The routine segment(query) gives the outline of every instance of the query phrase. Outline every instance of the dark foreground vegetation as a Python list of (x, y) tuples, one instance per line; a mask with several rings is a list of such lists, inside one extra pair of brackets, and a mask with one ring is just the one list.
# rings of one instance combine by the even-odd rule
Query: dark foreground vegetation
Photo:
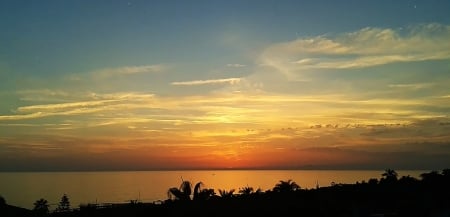
[(281, 181), (275, 185), (273, 189), (264, 191), (247, 186), (237, 190), (220, 190), (216, 193), (213, 189), (202, 189), (202, 183), (197, 183), (192, 190), (191, 182), (183, 181), (179, 188), (172, 188), (168, 190), (169, 200), (150, 203), (142, 203), (138, 201), (122, 204), (94, 204), (82, 205), (78, 208), (72, 209), (68, 197), (64, 195), (55, 211), (49, 212), (48, 202), (44, 199), (40, 199), (35, 202), (33, 211), (8, 205), (4, 198), (0, 198), (0, 216), (7, 217), (11, 216), (32, 217), (48, 216), (53, 217), (61, 217), (90, 216), (94, 217), (135, 216), (231, 216), (304, 216), (317, 217), (321, 216), (352, 217), (406, 216), (411, 217), (450, 217), (450, 169), (446, 169), (441, 172), (434, 171), (422, 174), (420, 180), (406, 175), (399, 178), (395, 170), (386, 170), (380, 179), (373, 178), (367, 181), (358, 182), (354, 184), (333, 184), (328, 187), (319, 187), (312, 189), (303, 189), (291, 180)]

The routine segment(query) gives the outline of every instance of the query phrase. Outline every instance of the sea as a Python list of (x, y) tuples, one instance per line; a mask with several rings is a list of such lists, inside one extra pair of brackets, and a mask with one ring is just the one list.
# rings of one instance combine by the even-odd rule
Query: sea
[[(382, 170), (203, 170), (197, 171), (184, 170), (180, 171), (142, 171), (86, 172), (0, 172), (0, 195), (5, 199), (7, 204), (31, 209), (36, 200), (43, 198), (49, 202), (51, 210), (55, 209), (64, 193), (68, 196), (72, 208), (76, 208), (82, 204), (125, 203), (134, 200), (142, 202), (156, 202), (168, 199), (167, 190), (172, 187), (179, 187), (182, 181), (190, 181), (194, 185), (198, 182), (202, 182), (204, 188), (213, 188), (217, 194), (219, 189), (228, 190), (235, 189), (237, 193), (240, 188), (247, 187), (259, 188), (264, 191), (271, 189), (281, 180), (291, 180), (297, 183), (301, 188), (306, 189), (329, 186), (333, 183), (352, 184), (358, 182), (367, 181), (371, 178), (381, 178)], [(418, 178), (421, 174), (430, 171), (411, 170), (409, 171), (397, 171), (399, 177), (408, 175)]]

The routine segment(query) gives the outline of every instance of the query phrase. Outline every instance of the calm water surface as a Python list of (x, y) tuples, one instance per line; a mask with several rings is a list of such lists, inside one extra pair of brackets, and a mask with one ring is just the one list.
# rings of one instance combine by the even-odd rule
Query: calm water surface
[[(380, 178), (383, 171), (363, 171), (309, 170), (247, 170), (227, 170), (225, 171), (160, 171), (116, 172), (8, 172), (0, 173), (0, 193), (6, 200), (10, 204), (32, 209), (34, 201), (40, 198), (46, 198), (51, 205), (51, 209), (55, 208), (62, 195), (66, 193), (69, 197), (72, 207), (77, 207), (82, 203), (119, 203), (134, 200), (140, 200), (144, 202), (150, 202), (167, 199), (167, 190), (171, 187), (178, 187), (183, 179), (194, 183), (202, 181), (206, 188), (214, 188), (218, 194), (218, 189), (238, 189), (247, 186), (264, 190), (270, 189), (281, 180), (292, 179), (303, 188), (314, 188), (318, 182), (320, 186), (329, 186), (331, 182), (340, 183), (352, 183), (373, 178)], [(417, 177), (422, 173), (430, 171), (397, 171), (399, 176), (408, 175)]]

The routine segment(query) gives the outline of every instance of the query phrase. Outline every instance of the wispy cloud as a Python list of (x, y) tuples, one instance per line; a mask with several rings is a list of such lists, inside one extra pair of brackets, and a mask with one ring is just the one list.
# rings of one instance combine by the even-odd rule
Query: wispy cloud
[(7, 115), (1, 115), (0, 117), (0, 121), (11, 120), (20, 120), (31, 119), (38, 118), (46, 116), (46, 115), (41, 112), (35, 112), (37, 113), (25, 114)]
[(432, 60), (439, 60), (450, 59), (450, 45), (447, 40), (450, 38), (450, 26), (438, 24), (427, 24), (414, 26), (402, 29), (365, 28), (357, 31), (335, 36), (320, 36), (309, 38), (303, 38), (288, 42), (276, 44), (266, 49), (261, 56), (262, 65), (271, 66), (286, 74), (301, 72), (305, 70), (324, 69), (351, 69), (371, 67), (381, 65), (400, 62), (410, 62)]
[(309, 58), (305, 59), (301, 59), (293, 62), (302, 68), (307, 69), (345, 69), (362, 68), (375, 66), (398, 62), (409, 62), (430, 60), (441, 59), (445, 59), (450, 57), (450, 55), (446, 54), (441, 56), (431, 55), (409, 55), (405, 56), (401, 55), (388, 55), (370, 56), (355, 58), (343, 58), (329, 59), (319, 58), (313, 59)]
[(182, 85), (186, 86), (199, 85), (218, 84), (226, 84), (226, 83), (230, 84), (234, 84), (238, 83), (243, 79), (241, 78), (224, 78), (226, 79), (221, 79), (203, 80), (185, 81), (177, 82), (173, 82), (170, 84), (175, 85)]
[(17, 91), (18, 94), (23, 95), (37, 95), (54, 96), (62, 96), (64, 97), (69, 95), (70, 94), (65, 91), (60, 90), (42, 89), (27, 89), (25, 90), (21, 90)]
[(163, 65), (144, 65), (140, 66), (128, 66), (116, 68), (108, 68), (99, 70), (92, 72), (93, 77), (94, 76), (105, 77), (115, 76), (126, 75), (140, 74), (147, 73), (154, 73), (163, 71), (166, 67)]
[(448, 95), (438, 96), (437, 98), (445, 99), (450, 98), (450, 94)]
[(246, 65), (240, 64), (234, 63), (236, 64), (228, 64), (225, 66), (230, 67), (237, 68), (246, 67)]
[[(154, 95), (149, 93), (129, 92), (118, 92), (116, 93), (101, 94), (99, 93), (92, 93), (76, 94), (80, 96), (76, 99), (71, 98), (70, 94), (59, 94), (61, 98), (56, 101), (64, 101), (71, 100), (71, 102), (58, 103), (38, 104), (18, 107), (15, 111), (15, 114), (7, 115), (0, 115), (0, 121), (9, 120), (21, 120), (41, 118), (45, 117), (87, 114), (102, 112), (119, 110), (145, 107), (146, 103), (151, 103), (154, 99)], [(29, 90), (23, 93), (30, 93), (33, 95), (36, 91)], [(40, 100), (33, 99), (30, 101), (39, 102)], [(51, 93), (54, 91), (43, 91)]]
[(61, 90), (43, 89), (24, 89), (26, 90), (22, 90), (16, 91), (16, 94), (20, 96), (20, 100), (25, 101), (35, 101), (33, 102), (42, 101), (60, 101), (58, 102), (64, 101), (68, 98), (70, 97), (70, 93), (66, 91)]
[(164, 64), (156, 64), (152, 65), (140, 65), (132, 66), (134, 65), (115, 67), (105, 68), (101, 68), (95, 69), (91, 71), (81, 72), (77, 72), (65, 75), (61, 78), (65, 81), (69, 81), (78, 84), (76, 85), (83, 84), (91, 84), (95, 82), (102, 81), (105, 79), (123, 79), (127, 77), (132, 78), (138, 75), (148, 75), (155, 74), (163, 72), (167, 70), (169, 66)]
[(387, 85), (391, 88), (402, 88), (411, 89), (415, 90), (420, 89), (432, 87), (435, 84), (431, 83), (413, 83), (411, 84), (393, 84)]
[(52, 104), (36, 105), (19, 107), (17, 110), (19, 112), (42, 111), (54, 111), (70, 109), (77, 108), (86, 108), (98, 106), (107, 104), (108, 103), (116, 101), (117, 100), (100, 100), (98, 101), (92, 101), (78, 102), (66, 103)]
[(119, 100), (123, 100), (127, 99), (132, 100), (147, 100), (152, 99), (156, 96), (155, 95), (150, 93), (134, 92), (124, 92), (108, 93), (104, 94), (100, 93), (96, 93), (92, 92), (93, 93), (89, 93), (89, 97), (95, 99), (100, 99)]

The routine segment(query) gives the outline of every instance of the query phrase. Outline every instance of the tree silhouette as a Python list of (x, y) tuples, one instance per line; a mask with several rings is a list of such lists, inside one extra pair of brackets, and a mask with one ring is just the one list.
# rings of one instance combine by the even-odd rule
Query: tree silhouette
[(40, 216), (44, 216), (48, 214), (49, 212), (49, 206), (48, 201), (42, 198), (38, 200), (33, 204), (34, 206), (33, 211), (37, 213), (36, 214)]
[(437, 171), (430, 171), (432, 172), (420, 174), (420, 178), (421, 177), (423, 182), (426, 183), (438, 183), (444, 175), (439, 174)]
[(395, 170), (391, 169), (386, 169), (384, 173), (382, 174), (382, 178), (383, 176), (385, 181), (386, 180), (388, 182), (394, 182), (398, 180), (398, 174)]
[(188, 181), (182, 181), (182, 182), (179, 188), (175, 188), (175, 187), (169, 189), (168, 191), (168, 195), (169, 199), (173, 199), (173, 196), (175, 200), (184, 200), (182, 201), (190, 200), (190, 196), (192, 192), (192, 184)]
[(193, 200), (207, 200), (215, 195), (214, 189), (202, 189), (203, 184), (202, 182), (198, 182), (194, 187)]
[(416, 178), (412, 177), (409, 175), (407, 176), (403, 176), (399, 179), (399, 183), (403, 185), (413, 184), (418, 182), (418, 180)]
[[(191, 182), (187, 181), (182, 181), (182, 182), (179, 188), (175, 188), (175, 187), (169, 189), (168, 191), (168, 195), (169, 199), (172, 199), (186, 201), (191, 200), (190, 194), (191, 196), (192, 192), (192, 186)], [(203, 184), (202, 182), (198, 182), (195, 186), (194, 188), (193, 197), (194, 200), (203, 199), (207, 199), (215, 194), (213, 189), (200, 189)]]
[(273, 189), (273, 191), (283, 193), (296, 191), (300, 189), (300, 186), (290, 179), (286, 181), (280, 180), (279, 183), (277, 183)]
[(65, 212), (70, 211), (70, 202), (68, 197), (65, 193), (61, 198), (61, 199), (56, 210), (58, 212)]
[(221, 197), (224, 198), (232, 198), (233, 196), (233, 194), (235, 190), (236, 189), (232, 189), (228, 191), (226, 190), (218, 189), (220, 190), (218, 190)]
[(194, 200), (198, 200), (199, 199), (199, 195), (200, 193), (201, 187), (203, 184), (202, 182), (198, 182), (194, 187), (194, 193), (193, 198)]
[(241, 188), (239, 189), (239, 193), (242, 195), (249, 195), (253, 193), (254, 193), (254, 191), (253, 187), (246, 186), (246, 187)]
[(377, 185), (378, 184), (378, 180), (375, 178), (371, 178), (368, 180), (368, 184), (371, 185)]

